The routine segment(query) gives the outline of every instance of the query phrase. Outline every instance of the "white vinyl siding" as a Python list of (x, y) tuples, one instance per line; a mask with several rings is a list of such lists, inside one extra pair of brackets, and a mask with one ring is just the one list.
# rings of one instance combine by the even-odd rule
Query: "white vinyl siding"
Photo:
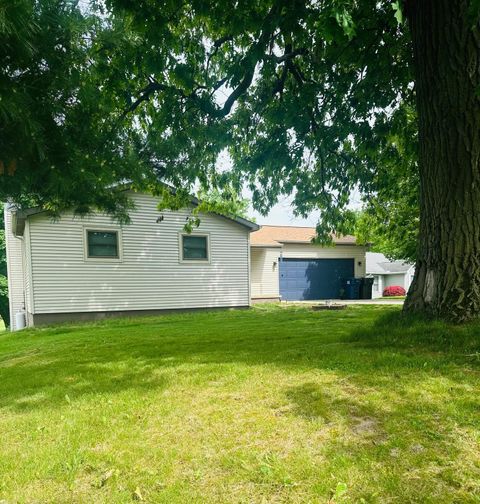
[(372, 289), (372, 298), (377, 298), (382, 297), (383, 293), (383, 275), (374, 275), (374, 283)]
[(6, 254), (7, 256), (7, 269), (9, 296), (10, 319), (11, 329), (16, 331), (15, 322), (15, 313), (25, 310), (25, 290), (24, 267), (24, 261), (23, 254), (24, 244), (23, 240), (14, 236), (12, 232), (12, 214), (6, 209), (4, 213), (5, 223)]
[(406, 284), (406, 274), (402, 273), (403, 274), (394, 274), (384, 275), (384, 281), (385, 279), (384, 288), (391, 286), (399, 286), (404, 288), (405, 289), (409, 288)]
[(409, 290), (414, 278), (415, 270), (414, 266), (413, 265), (405, 275), (405, 288), (408, 293), (408, 289)]
[[(25, 227), (23, 239), (24, 259), (24, 274), (25, 296), (25, 305), (27, 314), (29, 313), (33, 313), (33, 288), (31, 276), (31, 263), (30, 244), (30, 240), (29, 223), (27, 220)], [(28, 316), (27, 321), (28, 323)]]
[(252, 299), (259, 298), (279, 298), (279, 279), (278, 264), (281, 248), (263, 248), (251, 247), (251, 291)]
[[(195, 261), (179, 262), (179, 236), (190, 213), (189, 209), (173, 212), (157, 210), (157, 199), (145, 194), (131, 194), (136, 206), (131, 212), (131, 224), (121, 226), (122, 261), (104, 260), (100, 261), (84, 260), (84, 229), (109, 229), (116, 225), (108, 216), (98, 215), (82, 219), (69, 214), (54, 222), (43, 214), (30, 217), (30, 234), (35, 307), (33, 313), (56, 313), (85, 312), (249, 306), (248, 243), (249, 230), (237, 223), (216, 215), (201, 215), (201, 224), (197, 231), (210, 236), (210, 262), (201, 264)], [(160, 222), (156, 221), (161, 214), (165, 218)]]

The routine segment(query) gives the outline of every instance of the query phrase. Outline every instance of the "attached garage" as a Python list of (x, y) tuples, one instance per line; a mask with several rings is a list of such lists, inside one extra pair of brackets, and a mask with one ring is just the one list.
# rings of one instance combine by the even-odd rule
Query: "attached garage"
[(280, 295), (282, 300), (302, 300), (335, 299), (340, 297), (340, 290), (342, 287), (342, 279), (349, 278), (354, 276), (354, 259), (296, 259), (286, 258), (279, 261), (280, 289)]
[(315, 233), (315, 228), (307, 227), (273, 226), (262, 226), (259, 230), (251, 234), (251, 286), (252, 300), (256, 302), (260, 301), (287, 300), (291, 301), (306, 300), (339, 299), (343, 279), (353, 277), (365, 277), (366, 247), (356, 245), (355, 236), (333, 237), (333, 246), (325, 247), (312, 243)]

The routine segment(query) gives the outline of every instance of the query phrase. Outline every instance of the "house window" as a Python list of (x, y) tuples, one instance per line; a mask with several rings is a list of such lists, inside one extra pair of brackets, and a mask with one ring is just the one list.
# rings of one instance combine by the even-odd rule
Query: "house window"
[(373, 290), (374, 292), (378, 292), (379, 290), (379, 277), (380, 276), (376, 275), (372, 278), (374, 278), (373, 285)]
[(87, 238), (87, 258), (92, 259), (119, 259), (119, 237), (117, 231), (95, 230), (86, 230)]
[(208, 235), (181, 235), (181, 245), (182, 261), (209, 261), (209, 250)]

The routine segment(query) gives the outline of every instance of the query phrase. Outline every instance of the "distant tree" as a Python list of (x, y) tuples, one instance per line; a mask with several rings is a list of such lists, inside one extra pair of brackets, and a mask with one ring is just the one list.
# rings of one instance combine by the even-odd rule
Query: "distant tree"
[(5, 238), (5, 232), (2, 230), (0, 230), (0, 276), (6, 276), (7, 272), (6, 263), (6, 259)]
[(354, 234), (361, 243), (372, 243), (372, 251), (382, 252), (391, 259), (402, 260), (414, 263), (417, 257), (419, 226), (418, 179), (413, 173), (409, 178), (405, 173), (398, 173), (396, 182), (389, 184), (364, 200), (364, 209), (356, 215)]
[(386, 255), (389, 259), (396, 260), (402, 260), (407, 262), (414, 263), (416, 259), (418, 227), (418, 210), (410, 207), (401, 207), (393, 203), (390, 205), (370, 207), (359, 213), (356, 223), (354, 232), (359, 243), (371, 243), (371, 252), (380, 252)]
[(5, 326), (9, 326), (10, 322), (9, 317), (8, 292), (7, 274), (6, 255), (5, 239), (4, 222), (3, 205), (0, 201), (0, 318), (3, 319)]
[(10, 324), (9, 309), (8, 294), (8, 290), (7, 277), (0, 274), (0, 317), (3, 321), (7, 328)]
[(4, 222), (3, 205), (0, 201), (0, 259), (0, 275), (6, 276), (7, 272), (6, 265), (6, 256), (5, 239)]

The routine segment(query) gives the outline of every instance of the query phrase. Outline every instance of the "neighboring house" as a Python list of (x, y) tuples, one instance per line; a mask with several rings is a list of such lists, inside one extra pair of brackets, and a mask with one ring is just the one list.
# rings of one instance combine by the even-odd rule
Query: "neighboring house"
[(349, 236), (334, 238), (334, 246), (324, 247), (311, 242), (316, 233), (314, 227), (266, 226), (262, 226), (259, 230), (251, 234), (251, 288), (253, 301), (333, 299), (340, 298), (343, 279), (351, 277), (365, 277), (366, 252), (367, 247), (356, 245), (355, 237)]
[(379, 253), (367, 252), (366, 257), (366, 275), (374, 278), (372, 293), (373, 298), (382, 297), (384, 288), (391, 286), (401, 286), (408, 292), (413, 278), (415, 270), (414, 265), (400, 261), (389, 261), (383, 254)]
[[(131, 193), (136, 208), (131, 211), (131, 224), (121, 226), (108, 216), (97, 214), (82, 219), (67, 212), (54, 222), (46, 213), (35, 210), (17, 211), (9, 206), (5, 209), (7, 259), (12, 329), (15, 329), (15, 313), (25, 311), (28, 326), (64, 321), (95, 319), (113, 315), (151, 314), (166, 310), (206, 308), (245, 307), (250, 306), (249, 249), (249, 232), (259, 229), (257, 225), (241, 218), (233, 219), (214, 214), (202, 214), (200, 227), (190, 234), (184, 233), (184, 225), (191, 212), (189, 208), (179, 211), (160, 211), (156, 208), (159, 200), (147, 194)], [(192, 198), (192, 206), (199, 203)]]

